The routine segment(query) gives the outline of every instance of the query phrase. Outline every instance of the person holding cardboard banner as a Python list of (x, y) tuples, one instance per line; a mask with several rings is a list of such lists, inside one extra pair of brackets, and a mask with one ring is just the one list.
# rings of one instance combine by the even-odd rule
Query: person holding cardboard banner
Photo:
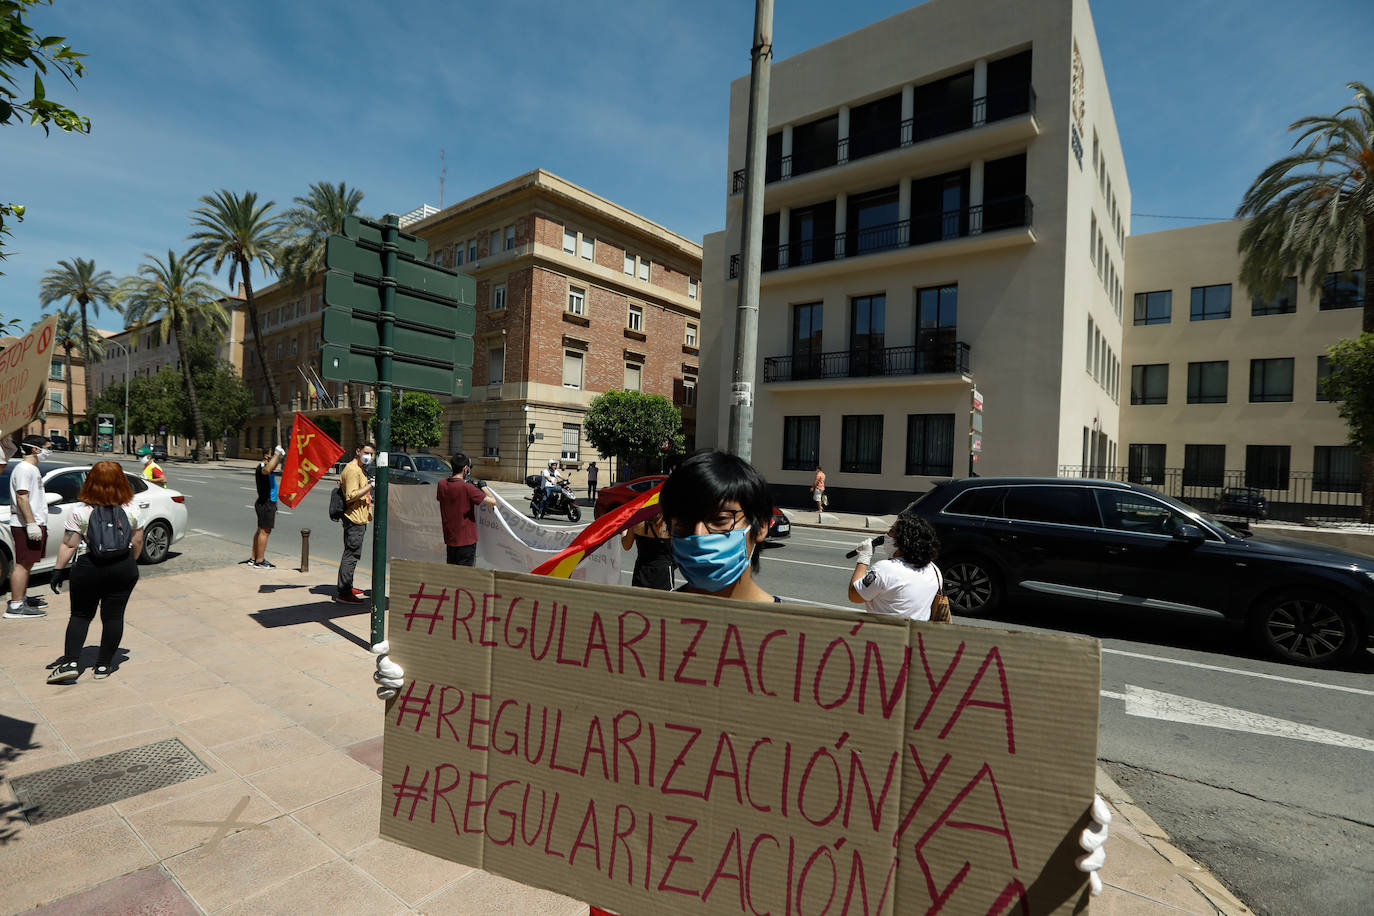
[(759, 566), (758, 548), (766, 536), (774, 505), (765, 479), (753, 466), (734, 455), (714, 450), (701, 450), (683, 461), (661, 487), (660, 505), (671, 536), (672, 558), (688, 583), (679, 590), (747, 601), (776, 602), (780, 600), (753, 581)]

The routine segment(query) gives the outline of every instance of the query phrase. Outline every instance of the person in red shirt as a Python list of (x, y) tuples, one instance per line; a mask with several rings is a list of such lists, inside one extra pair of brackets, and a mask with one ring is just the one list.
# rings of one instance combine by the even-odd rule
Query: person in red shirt
[(471, 460), (463, 453), (455, 453), (451, 459), (451, 476), (439, 482), (436, 495), (439, 504), (448, 564), (473, 566), (478, 538), (475, 510), (478, 505), (496, 505), (496, 498), (483, 481), (470, 481)]

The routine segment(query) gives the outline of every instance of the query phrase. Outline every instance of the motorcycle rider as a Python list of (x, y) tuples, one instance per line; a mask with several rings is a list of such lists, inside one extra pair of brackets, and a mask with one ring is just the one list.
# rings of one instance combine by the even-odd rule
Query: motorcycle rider
[(559, 486), (558, 463), (557, 459), (550, 459), (545, 467), (541, 472), (541, 479), (535, 507), (535, 512), (537, 517), (543, 516), (551, 491)]

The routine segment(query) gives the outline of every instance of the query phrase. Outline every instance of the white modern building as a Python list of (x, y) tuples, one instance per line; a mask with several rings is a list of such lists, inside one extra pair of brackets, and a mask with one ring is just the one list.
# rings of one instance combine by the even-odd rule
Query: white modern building
[[(1123, 263), (1131, 194), (1087, 0), (931, 0), (914, 8), (774, 64), (769, 107), (762, 263), (752, 457), (786, 504), (803, 505), (817, 463), (827, 471), (832, 509), (892, 512), (935, 479), (970, 473), (973, 389), (985, 400), (977, 474), (1055, 474), (1060, 466), (1118, 463), (1123, 314), (1127, 299)], [(741, 233), (749, 80), (732, 82), (725, 229), (705, 238), (699, 444), (726, 444)]]

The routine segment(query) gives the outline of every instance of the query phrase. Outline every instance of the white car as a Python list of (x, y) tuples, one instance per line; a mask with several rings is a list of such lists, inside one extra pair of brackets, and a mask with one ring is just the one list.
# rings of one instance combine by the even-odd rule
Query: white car
[[(139, 475), (125, 472), (134, 493), (134, 503), (144, 513), (144, 540), (140, 563), (160, 563), (166, 559), (171, 545), (184, 538), (188, 525), (188, 514), (184, 495), (177, 490), (151, 485)], [(34, 572), (52, 570), (57, 552), (69, 514), (78, 503), (77, 497), (91, 466), (69, 466), (45, 462), (40, 464), (48, 505), (47, 527), (49, 532), (45, 554), (34, 566)], [(0, 522), (0, 591), (7, 584), (14, 557), (12, 534), (9, 524)], [(10, 474), (16, 461), (11, 460), (0, 474), (0, 512), (6, 520), (9, 516)]]

